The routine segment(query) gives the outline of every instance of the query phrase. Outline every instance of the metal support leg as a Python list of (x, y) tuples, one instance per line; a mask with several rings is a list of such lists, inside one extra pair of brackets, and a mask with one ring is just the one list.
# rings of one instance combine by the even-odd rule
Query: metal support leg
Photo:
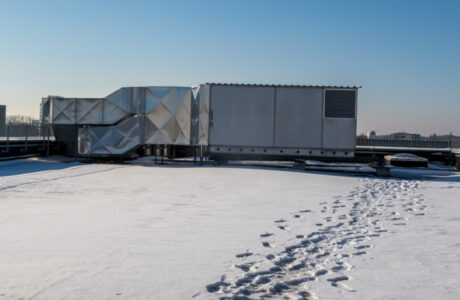
[(47, 144), (46, 155), (49, 156), (50, 154), (50, 126), (52, 126), (48, 124), (47, 127)]
[(9, 153), (9, 148), (10, 132), (10, 126), (7, 126), (7, 142), (6, 149), (6, 153)]
[(194, 146), (194, 165), (196, 165), (197, 155), (197, 148), (198, 147)]
[(43, 124), (42, 124), (40, 128), (40, 130), (39, 134), (41, 134), (42, 138), (42, 146), (40, 150), (41, 153), (43, 154), (45, 152), (46, 140), (46, 135), (44, 131), (45, 129), (43, 128), (45, 128)]
[(200, 146), (200, 163), (203, 164), (203, 146)]
[(25, 152), (29, 151), (28, 150), (28, 139), (29, 129), (29, 125), (26, 125), (26, 129), (25, 144)]

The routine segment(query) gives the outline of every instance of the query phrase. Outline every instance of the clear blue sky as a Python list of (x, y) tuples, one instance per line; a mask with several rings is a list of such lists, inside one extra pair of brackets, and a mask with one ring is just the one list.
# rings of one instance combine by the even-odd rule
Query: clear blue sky
[(0, 104), (6, 104), (8, 114), (21, 114), (38, 116), (40, 98), (49, 95), (59, 95), (67, 97), (103, 97), (122, 86), (161, 85), (192, 85), (207, 82), (360, 85), (358, 113), (358, 133), (374, 129), (378, 134), (402, 130), (427, 134), (434, 132), (460, 134), (460, 1), (250, 1), (117, 1), (113, 0), (69, 1), (42, 1), (0, 0)]

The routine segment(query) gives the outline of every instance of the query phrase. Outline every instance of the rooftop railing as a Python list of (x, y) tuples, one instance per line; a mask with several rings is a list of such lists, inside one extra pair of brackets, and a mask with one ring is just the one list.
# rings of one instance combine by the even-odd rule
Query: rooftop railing
[(399, 148), (416, 149), (414, 148), (423, 149), (437, 149), (445, 151), (448, 151), (456, 148), (460, 148), (460, 140), (453, 140), (455, 139), (447, 140), (421, 139), (419, 140), (409, 140), (387, 139), (373, 138), (361, 137), (357, 137), (356, 142), (356, 146), (371, 147), (378, 147)]
[(28, 154), (32, 150), (49, 155), (50, 142), (55, 140), (53, 135), (51, 126), (48, 124), (33, 125), (29, 124), (22, 124), (18, 125), (7, 125), (3, 127), (0, 127), (0, 156), (7, 156), (10, 154)]

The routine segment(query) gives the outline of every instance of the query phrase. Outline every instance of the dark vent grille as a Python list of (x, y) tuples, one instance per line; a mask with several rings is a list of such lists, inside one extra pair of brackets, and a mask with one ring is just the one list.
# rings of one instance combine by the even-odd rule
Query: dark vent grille
[(355, 118), (355, 107), (356, 91), (344, 90), (326, 90), (325, 109), (325, 118)]

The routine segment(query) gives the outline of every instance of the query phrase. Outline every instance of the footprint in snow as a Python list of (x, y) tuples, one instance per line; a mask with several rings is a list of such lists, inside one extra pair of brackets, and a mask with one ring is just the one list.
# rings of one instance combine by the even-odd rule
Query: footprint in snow
[(235, 265), (235, 267), (240, 269), (244, 271), (244, 272), (248, 272), (255, 263), (256, 262), (250, 262), (248, 263), (239, 265)]
[(368, 245), (359, 245), (361, 246), (357, 246), (354, 248), (359, 250), (362, 249), (369, 248), (372, 246)]
[(329, 250), (328, 252), (327, 250), (326, 252), (318, 254), (315, 258), (318, 259), (329, 256), (330, 254)]
[(327, 279), (331, 284), (332, 286), (342, 288), (346, 290), (351, 292), (355, 292), (356, 290), (350, 288), (344, 284), (343, 285), (343, 281), (348, 281), (350, 278), (347, 276), (340, 276), (336, 277)]
[(333, 267), (332, 266), (331, 271), (335, 272), (339, 272), (345, 270), (345, 267), (341, 265), (337, 265)]
[(260, 285), (265, 284), (270, 282), (270, 278), (265, 276), (258, 278), (255, 283), (256, 285)]
[(247, 257), (253, 255), (253, 253), (252, 253), (247, 250), (246, 252), (234, 255), (236, 256), (234, 257), (241, 258)]
[(226, 282), (225, 281), (225, 275), (223, 275), (220, 281), (207, 285), (206, 288), (208, 292), (213, 293), (218, 292), (221, 288), (222, 287), (226, 287), (230, 285), (230, 283)]
[(328, 273), (328, 270), (322, 269), (317, 271), (316, 270), (315, 276), (318, 276), (316, 277), (324, 275)]
[(273, 235), (273, 233), (269, 233), (267, 232), (263, 234), (260, 234), (260, 237), (264, 238), (269, 237)]
[(282, 230), (289, 230), (289, 227), (288, 226), (280, 225), (277, 227)]
[(273, 248), (276, 247), (272, 244), (268, 242), (262, 242), (262, 245), (265, 247), (269, 248)]

